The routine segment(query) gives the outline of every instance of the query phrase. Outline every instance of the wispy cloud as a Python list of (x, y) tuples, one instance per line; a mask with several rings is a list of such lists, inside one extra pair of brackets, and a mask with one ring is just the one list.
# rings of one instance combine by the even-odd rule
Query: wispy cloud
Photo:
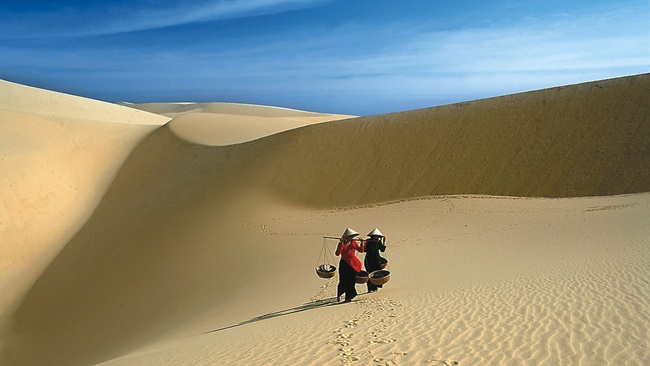
[(463, 95), (488, 96), (645, 72), (650, 72), (650, 21), (645, 13), (633, 10), (615, 10), (605, 14), (589, 14), (536, 19), (531, 17), (507, 25), (446, 31), (424, 30), (403, 24), (402, 33), (397, 35), (398, 39), (382, 38), (384, 43), (390, 45), (379, 50), (368, 49), (361, 55), (330, 57), (311, 57), (319, 62), (309, 61), (309, 71), (322, 76), (331, 76), (336, 86), (368, 95), (407, 97), (427, 95), (436, 100)]
[(124, 21), (117, 19), (108, 27), (96, 31), (104, 33), (112, 33), (152, 29), (204, 21), (232, 18), (264, 14), (269, 14), (296, 9), (316, 6), (328, 0), (223, 0), (221, 1), (212, 1), (191, 6), (184, 4), (177, 8), (163, 9), (146, 9), (135, 12), (131, 19)]
[(221, 0), (217, 1), (195, 0), (194, 1), (176, 2), (166, 6), (153, 2), (123, 2), (117, 1), (103, 6), (91, 5), (81, 8), (54, 5), (41, 10), (30, 10), (13, 13), (6, 11), (0, 11), (3, 15), (3, 21), (0, 25), (0, 39), (64, 36), (80, 36), (103, 35), (148, 30), (192, 23), (275, 13), (304, 8), (313, 7), (332, 0)]

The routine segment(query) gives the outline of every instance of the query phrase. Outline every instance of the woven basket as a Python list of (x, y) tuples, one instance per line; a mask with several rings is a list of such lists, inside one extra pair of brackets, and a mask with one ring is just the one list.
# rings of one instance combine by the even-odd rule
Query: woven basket
[(368, 282), (369, 278), (368, 272), (362, 270), (356, 274), (355, 281), (358, 284), (364, 284)]
[(390, 280), (390, 271), (386, 270), (378, 270), (370, 273), (369, 277), (369, 281), (373, 284), (378, 286), (384, 284)]
[(320, 278), (325, 278), (325, 279), (334, 277), (336, 273), (336, 267), (332, 265), (330, 265), (332, 268), (332, 270), (328, 271), (324, 271), (320, 269), (320, 266), (316, 267), (315, 270), (317, 274)]
[(380, 260), (380, 267), (381, 269), (385, 269), (387, 267), (388, 261), (386, 258), (381, 257)]

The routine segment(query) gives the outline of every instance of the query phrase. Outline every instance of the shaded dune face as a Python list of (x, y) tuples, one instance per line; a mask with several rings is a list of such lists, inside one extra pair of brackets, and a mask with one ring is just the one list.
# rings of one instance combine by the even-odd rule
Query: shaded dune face
[(46, 364), (59, 365), (92, 364), (116, 357), (159, 337), (192, 319), (192, 314), (199, 314), (208, 307), (217, 306), (232, 296), (256, 275), (256, 267), (244, 266), (260, 249), (250, 246), (235, 247), (247, 240), (239, 222), (246, 205), (241, 205), (223, 167), (229, 167), (228, 156), (224, 151), (184, 143), (165, 127), (156, 131), (138, 147), (124, 165), (98, 207), (85, 225), (65, 247), (32, 287), (13, 317), (3, 357), (6, 364)]
[[(250, 198), (250, 192), (263, 192), (262, 197), (277, 197), (304, 205), (329, 208), (408, 199), (431, 195), (468, 194), (557, 197), (608, 195), (650, 191), (650, 75), (641, 75), (427, 109), (311, 125), (242, 144), (221, 147), (199, 146), (179, 139), (167, 125), (159, 128), (142, 142), (126, 161), (92, 216), (39, 278), (15, 313), (8, 329), (2, 359), (7, 364), (90, 364), (110, 359), (143, 346), (186, 324), (193, 314), (216, 308), (238, 289), (263, 276), (263, 267), (238, 265), (265, 256), (241, 224), (266, 202)], [(277, 256), (267, 266), (281, 265)]]
[(285, 193), (294, 199), (327, 207), (334, 205), (345, 206), (433, 195), (474, 194), (538, 197), (574, 197), (622, 194), (650, 191), (650, 104), (650, 75), (637, 76), (577, 85), (427, 109), (355, 119), (305, 127), (259, 141), (246, 148), (259, 151), (251, 154), (260, 157), (250, 163), (248, 180), (260, 181)]

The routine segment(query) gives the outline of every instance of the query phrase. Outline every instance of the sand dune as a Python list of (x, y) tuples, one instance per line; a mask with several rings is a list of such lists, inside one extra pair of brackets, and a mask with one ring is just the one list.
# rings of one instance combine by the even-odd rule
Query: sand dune
[(187, 102), (183, 103), (144, 103), (140, 104), (126, 103), (119, 104), (140, 110), (172, 117), (176, 117), (183, 114), (199, 113), (224, 114), (239, 116), (244, 116), (274, 118), (294, 118), (334, 116), (330, 114), (304, 111), (287, 108), (257, 105), (247, 104), (214, 102), (206, 103), (198, 103)]
[(23, 112), (51, 117), (76, 119), (89, 121), (118, 123), (123, 124), (154, 125), (158, 126), (169, 120), (157, 115), (122, 107), (111, 103), (105, 103), (89, 99), (31, 87), (0, 80), (0, 109), (18, 112)]
[(236, 144), (250, 141), (292, 129), (312, 124), (351, 118), (355, 116), (307, 112), (284, 108), (242, 104), (224, 103), (149, 103), (145, 104), (123, 104), (129, 107), (160, 114), (174, 118), (169, 126), (175, 135), (191, 143), (212, 146), (222, 146)]
[(256, 177), (262, 175), (272, 178), (263, 185), (271, 185), (302, 201), (325, 205), (349, 205), (431, 195), (468, 193), (493, 195), (552, 197), (591, 196), (650, 191), (650, 156), (647, 144), (650, 134), (647, 112), (649, 96), (648, 75), (634, 77), (565, 87), (408, 112), (360, 118), (353, 123), (344, 121), (294, 130), (247, 146), (250, 150), (259, 149), (256, 167), (248, 170)]
[[(24, 240), (25, 229), (13, 219), (8, 226), (18, 242), (32, 241), (32, 252), (58, 253), (33, 285), (27, 280), (12, 287), (17, 306), (4, 306), (7, 321), (1, 332), (2, 364), (202, 364), (453, 364), (586, 364), (643, 363), (649, 360), (648, 230), (650, 179), (649, 122), (650, 75), (640, 75), (421, 110), (293, 127), (281, 124), (270, 132), (259, 118), (331, 118), (324, 116), (253, 115), (265, 108), (244, 114), (186, 104), (151, 107), (161, 125), (130, 132), (131, 125), (122, 124), (110, 140), (98, 120), (60, 125), (66, 135), (78, 127), (98, 134), (77, 148), (88, 156), (100, 155), (115, 169), (82, 183), (96, 198), (82, 199), (87, 215), (77, 214), (56, 243), (40, 238)], [(336, 280), (324, 281), (313, 274), (323, 235), (339, 234), (348, 225), (364, 232), (378, 226), (389, 236), (390, 286), (351, 304), (331, 306)], [(11, 135), (38, 139), (33, 143), (47, 152), (66, 146), (34, 122), (24, 129), (17, 124), (23, 111), (0, 110)], [(6, 180), (3, 211), (14, 216), (18, 209), (7, 204), (16, 184), (28, 182), (33, 173), (26, 170)], [(5, 155), (18, 164), (37, 161), (15, 144)], [(88, 168), (60, 162), (78, 175)], [(57, 217), (63, 208), (41, 213), (43, 219)], [(48, 191), (40, 188), (23, 191), (29, 198)], [(20, 218), (38, 217), (38, 204)], [(65, 225), (53, 222), (52, 230)]]
[(0, 81), (0, 204), (0, 250), (3, 254), (0, 258), (0, 324), (2, 324), (8, 310), (81, 227), (90, 216), (122, 164), (136, 145), (149, 133), (169, 120), (169, 118), (96, 101)]
[(253, 116), (220, 114), (193, 113), (176, 117), (169, 123), (169, 127), (176, 136), (186, 141), (197, 144), (211, 146), (224, 146), (247, 142), (292, 129), (312, 124), (327, 122), (334, 120), (351, 118), (349, 116), (329, 115), (302, 117), (259, 117)]

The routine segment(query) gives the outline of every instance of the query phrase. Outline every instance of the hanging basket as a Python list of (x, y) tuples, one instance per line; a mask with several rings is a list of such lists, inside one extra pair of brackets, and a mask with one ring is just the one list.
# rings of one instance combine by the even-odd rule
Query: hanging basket
[(369, 276), (368, 272), (362, 270), (358, 272), (357, 273), (355, 277), (355, 282), (358, 284), (364, 284), (368, 282)]
[(387, 267), (388, 261), (386, 258), (382, 257), (380, 257), (380, 267), (381, 269), (385, 269)]
[(334, 258), (328, 248), (327, 243), (324, 236), (320, 254), (315, 269), (316, 273), (320, 278), (328, 279), (334, 277), (336, 273), (337, 267), (330, 263), (334, 263)]
[(373, 284), (378, 286), (387, 283), (390, 279), (390, 271), (386, 270), (378, 270), (370, 273), (369, 277), (369, 281)]
[(336, 273), (336, 267), (330, 264), (321, 264), (315, 268), (315, 270), (317, 274), (320, 278), (324, 278), (326, 279), (334, 277)]

